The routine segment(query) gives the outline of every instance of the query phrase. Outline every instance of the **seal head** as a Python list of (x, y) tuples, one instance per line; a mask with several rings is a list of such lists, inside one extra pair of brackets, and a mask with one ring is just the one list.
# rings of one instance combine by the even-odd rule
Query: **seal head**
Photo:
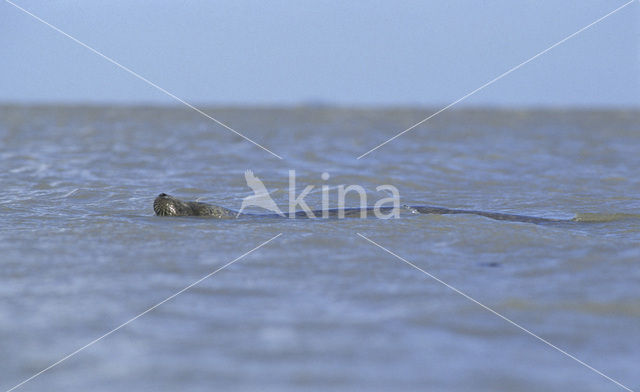
[(165, 193), (161, 193), (154, 201), (153, 208), (156, 215), (161, 216), (184, 216), (193, 215), (192, 209), (188, 204)]

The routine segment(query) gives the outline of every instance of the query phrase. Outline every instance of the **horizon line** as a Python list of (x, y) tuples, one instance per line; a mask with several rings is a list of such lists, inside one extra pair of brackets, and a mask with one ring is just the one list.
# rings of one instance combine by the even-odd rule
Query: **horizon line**
[[(236, 109), (309, 109), (368, 110), (419, 110), (432, 109), (440, 106), (436, 103), (429, 104), (421, 103), (357, 103), (299, 101), (300, 102), (210, 102), (206, 103), (202, 102), (196, 103), (197, 107), (223, 109), (231, 108)], [(604, 103), (582, 104), (577, 103), (551, 104), (540, 103), (532, 104), (510, 104), (485, 103), (481, 104), (471, 104), (461, 105), (451, 111), (480, 110), (494, 110), (498, 111), (529, 110), (561, 111), (568, 110), (640, 110), (640, 104), (614, 104)], [(156, 101), (86, 101), (64, 100), (6, 100), (0, 99), (0, 107), (20, 106), (27, 107), (51, 107), (55, 106), (68, 107), (91, 107), (95, 108), (106, 107), (160, 108), (175, 109), (182, 109), (182, 105), (168, 101), (164, 102)]]

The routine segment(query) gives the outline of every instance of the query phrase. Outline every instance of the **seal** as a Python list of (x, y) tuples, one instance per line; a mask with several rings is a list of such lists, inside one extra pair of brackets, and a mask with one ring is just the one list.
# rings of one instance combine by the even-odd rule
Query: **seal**
[(189, 201), (185, 202), (162, 192), (154, 201), (153, 208), (157, 216), (205, 216), (220, 219), (228, 219), (235, 218), (238, 213), (234, 211), (218, 206), (212, 205), (205, 203)]
[[(265, 217), (311, 218), (316, 217), (350, 217), (367, 216), (362, 211), (373, 212), (375, 208), (352, 208), (321, 210), (313, 210), (310, 217), (305, 211), (299, 211), (289, 214), (246, 214), (219, 206), (193, 201), (183, 201), (165, 193), (162, 193), (155, 198), (153, 205), (154, 211), (158, 216), (194, 216), (209, 217), (219, 219), (232, 219), (242, 216)], [(481, 216), (496, 220), (539, 224), (575, 222), (576, 218), (568, 220), (554, 219), (512, 214), (490, 212), (475, 210), (453, 209), (429, 206), (405, 206), (403, 208), (414, 214), (468, 214)], [(393, 207), (380, 207), (379, 212), (386, 213), (392, 211)]]

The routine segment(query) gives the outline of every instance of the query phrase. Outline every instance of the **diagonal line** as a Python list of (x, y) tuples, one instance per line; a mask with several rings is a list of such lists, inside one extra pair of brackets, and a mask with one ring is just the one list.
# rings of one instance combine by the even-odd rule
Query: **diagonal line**
[(284, 159), (282, 157), (230, 127), (187, 102), (149, 80), (127, 67), (121, 64), (90, 46), (72, 36), (34, 14), (21, 7), (9, 0), (4, 1), (8, 3), (59, 33), (63, 35), (96, 54), (118, 67), (160, 91), (179, 102), (185, 105), (198, 113), (255, 145), (274, 156), (280, 159)]
[(556, 346), (515, 322), (476, 300), (463, 292), (445, 282), (428, 272), (379, 244), (358, 232), (357, 235), (374, 245), (419, 271), (469, 300), (473, 302), (516, 327), (542, 342), (584, 366), (594, 372), (614, 383), (626, 390), (630, 392), (633, 392), (633, 390), (596, 369), (572, 355)]
[(441, 113), (469, 97), (494, 83), (542, 55), (546, 53), (584, 31), (624, 8), (634, 2), (636, 0), (632, 0), (619, 7), (584, 27), (568, 36), (523, 62), (503, 73), (486, 83), (439, 110), (438, 111), (399, 133), (382, 143), (371, 149), (357, 158), (358, 160), (413, 129)]
[(63, 362), (115, 332), (132, 322), (158, 307), (167, 302), (220, 271), (250, 254), (282, 235), (282, 233), (280, 233), (241, 255), (198, 280), (189, 285), (139, 314), (106, 333), (83, 346), (42, 370), (9, 389), (5, 392), (10, 392), (30, 381), (47, 371)]

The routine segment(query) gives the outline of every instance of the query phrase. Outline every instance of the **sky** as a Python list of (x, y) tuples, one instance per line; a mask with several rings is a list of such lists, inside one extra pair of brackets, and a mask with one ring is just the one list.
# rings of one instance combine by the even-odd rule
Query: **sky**
[[(360, 106), (435, 106), (448, 105), (629, 1), (582, 0), (406, 1), (176, 1), (114, 1), (10, 0), (180, 98), (195, 105), (283, 105), (318, 104)], [(464, 100), (459, 106), (522, 106), (640, 107), (640, 4), (638, 0)], [(4, 1), (0, 0), (0, 103), (179, 104), (173, 99)]]

